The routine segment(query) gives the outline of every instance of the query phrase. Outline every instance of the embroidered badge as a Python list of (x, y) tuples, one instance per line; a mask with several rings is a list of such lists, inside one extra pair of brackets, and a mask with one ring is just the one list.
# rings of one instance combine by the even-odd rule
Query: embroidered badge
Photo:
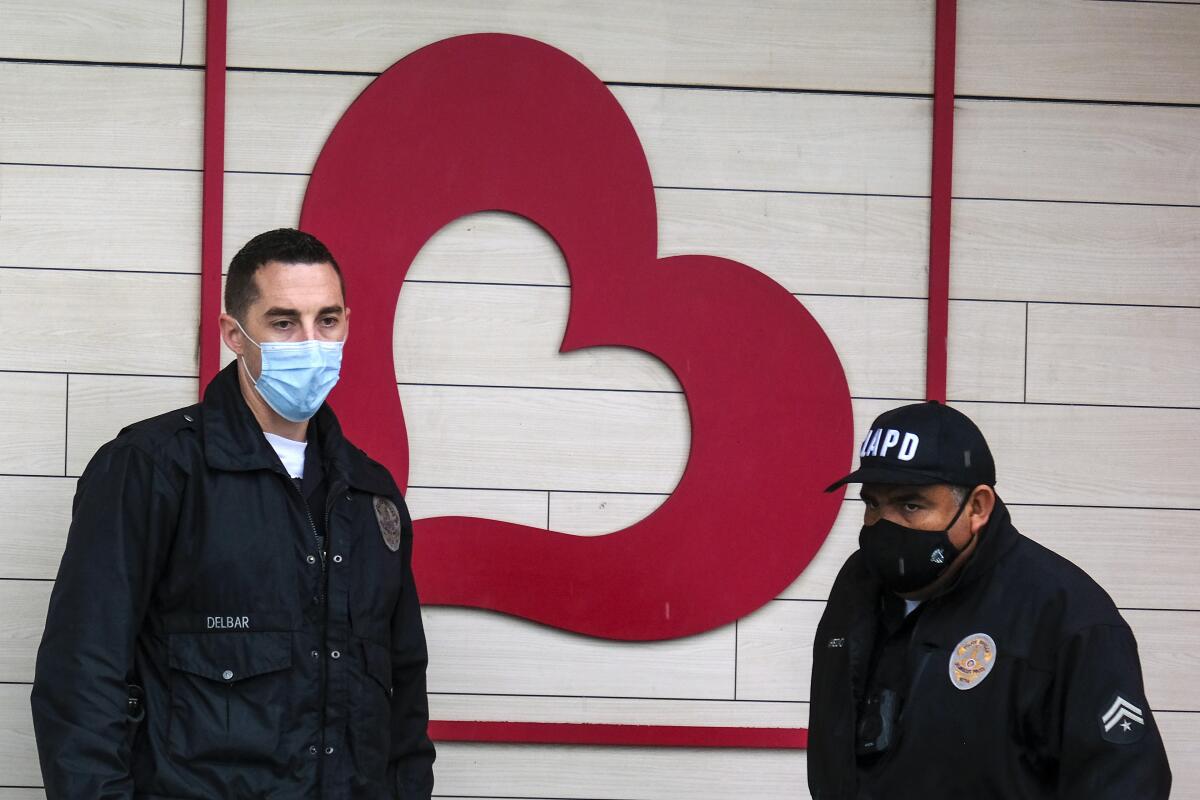
[(1118, 694), (1114, 694), (1112, 699), (1100, 716), (1103, 739), (1116, 744), (1129, 744), (1140, 740), (1144, 734), (1145, 728), (1143, 710)]
[(979, 684), (990, 672), (995, 664), (997, 650), (994, 640), (985, 633), (974, 633), (963, 639), (952, 651), (949, 663), (949, 676), (952, 684), (959, 690), (968, 690)]
[(393, 552), (399, 551), (401, 542), (401, 521), (399, 513), (392, 501), (385, 497), (377, 495), (373, 498), (374, 509), (384, 543)]

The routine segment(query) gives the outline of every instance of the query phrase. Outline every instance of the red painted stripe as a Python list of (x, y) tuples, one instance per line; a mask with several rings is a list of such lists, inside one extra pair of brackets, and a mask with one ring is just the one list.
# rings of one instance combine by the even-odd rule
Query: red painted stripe
[(227, 0), (208, 0), (206, 16), (206, 46), (201, 260), (201, 290), (199, 344), (199, 388), (201, 393), (218, 371), (220, 352), (220, 338), (218, 319), (221, 310), (222, 244), (225, 117), (225, 101)]
[(931, 185), (930, 248), (929, 264), (926, 398), (945, 402), (947, 391), (947, 342), (949, 298), (951, 211), (953, 152), (954, 77), (956, 45), (956, 0), (937, 0), (935, 42)]
[(429, 734), (434, 741), (625, 746), (785, 749), (803, 749), (807, 747), (808, 731), (802, 728), (756, 728), (522, 722), (429, 721)]

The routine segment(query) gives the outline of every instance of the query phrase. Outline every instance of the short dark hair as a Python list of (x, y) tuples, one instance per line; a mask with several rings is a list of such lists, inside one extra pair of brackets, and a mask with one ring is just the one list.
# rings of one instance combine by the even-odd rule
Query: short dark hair
[(345, 285), (339, 265), (325, 245), (313, 235), (293, 228), (281, 228), (259, 234), (246, 243), (231, 260), (224, 293), (226, 312), (243, 323), (248, 308), (260, 297), (254, 277), (260, 268), (271, 261), (276, 261), (286, 264), (314, 264), (327, 263), (331, 265), (338, 277), (344, 304), (345, 300)]

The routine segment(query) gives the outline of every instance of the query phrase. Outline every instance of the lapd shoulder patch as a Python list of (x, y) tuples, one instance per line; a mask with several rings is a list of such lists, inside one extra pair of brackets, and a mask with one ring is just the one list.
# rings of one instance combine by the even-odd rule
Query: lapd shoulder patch
[(1114, 744), (1129, 744), (1140, 740), (1145, 733), (1144, 714), (1142, 709), (1116, 692), (1099, 716), (1103, 739)]
[(373, 499), (373, 504), (382, 537), (385, 544), (392, 552), (399, 551), (402, 536), (401, 529), (401, 520), (398, 510), (392, 501), (385, 496), (375, 495)]
[(976, 686), (985, 679), (995, 665), (997, 650), (994, 640), (986, 633), (975, 633), (966, 637), (952, 650), (949, 665), (949, 675), (951, 683), (959, 690), (968, 690)]

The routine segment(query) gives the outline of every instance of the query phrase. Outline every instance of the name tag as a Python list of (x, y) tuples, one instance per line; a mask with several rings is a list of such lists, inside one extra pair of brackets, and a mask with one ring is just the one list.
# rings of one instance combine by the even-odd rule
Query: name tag
[(207, 629), (248, 629), (250, 626), (250, 621), (248, 616), (206, 616), (206, 625)]

